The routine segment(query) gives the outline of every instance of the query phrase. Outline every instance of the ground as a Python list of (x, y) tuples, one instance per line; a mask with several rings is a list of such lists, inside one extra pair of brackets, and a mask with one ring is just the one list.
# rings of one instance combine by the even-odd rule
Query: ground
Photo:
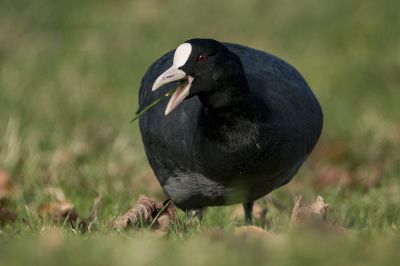
[[(15, 1), (1, 0), (0, 9), (0, 175), (11, 177), (10, 185), (1, 206), (17, 216), (14, 223), (6, 221), (0, 228), (0, 265), (25, 265), (35, 261), (42, 265), (167, 265), (257, 265), (270, 263), (283, 265), (360, 264), (394, 265), (399, 262), (400, 192), (400, 75), (400, 21), (398, 1), (308, 1), (304, 2), (282, 1), (148, 1)], [(112, 223), (117, 216), (127, 211), (142, 193), (161, 201), (165, 198), (145, 158), (137, 123), (128, 124), (137, 109), (137, 97), (140, 80), (149, 65), (162, 54), (191, 37), (210, 37), (223, 41), (239, 43), (270, 52), (291, 63), (302, 73), (320, 101), (324, 111), (325, 124), (322, 137), (314, 153), (291, 183), (258, 202), (259, 208), (267, 208), (266, 218), (254, 222), (265, 231), (237, 232), (244, 220), (236, 212), (238, 206), (209, 208), (202, 223), (188, 221), (184, 213), (178, 211), (178, 221), (162, 235), (142, 227), (136, 230), (112, 230)], [(58, 222), (43, 214), (48, 206), (64, 195), (65, 202), (73, 206), (80, 218), (88, 216), (98, 195), (103, 195), (91, 228), (84, 233), (66, 220)], [(329, 205), (326, 221), (301, 225), (291, 225), (290, 214), (299, 194), (310, 204), (320, 194)]]

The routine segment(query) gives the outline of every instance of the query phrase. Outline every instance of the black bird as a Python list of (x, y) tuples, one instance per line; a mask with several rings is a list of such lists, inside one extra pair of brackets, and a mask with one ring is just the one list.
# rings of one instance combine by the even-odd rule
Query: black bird
[(175, 87), (179, 86), (168, 101), (163, 101), (142, 115), (139, 120), (144, 147), (150, 164), (165, 193), (173, 200), (177, 207), (188, 211), (197, 210), (200, 217), (203, 207), (243, 203), (246, 221), (251, 222), (253, 202), (290, 181), (313, 149), (321, 133), (323, 116), (319, 103), (306, 82), (293, 66), (274, 56), (264, 52), (237, 44), (223, 43), (210, 39), (191, 39), (164, 55), (152, 64), (142, 79), (139, 100), (140, 111)]

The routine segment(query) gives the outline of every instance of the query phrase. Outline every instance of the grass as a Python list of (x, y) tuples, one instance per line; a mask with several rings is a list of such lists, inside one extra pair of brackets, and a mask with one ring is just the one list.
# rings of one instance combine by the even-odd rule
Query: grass
[[(254, 265), (258, 264), (309, 265), (366, 264), (393, 265), (399, 262), (400, 190), (400, 89), (400, 28), (399, 5), (397, 1), (350, 1), (322, 2), (314, 0), (304, 2), (282, 1), (142, 1), (23, 1), (1, 0), (0, 5), (0, 167), (10, 174), (18, 189), (11, 199), (9, 208), (18, 214), (17, 222), (0, 228), (0, 265), (20, 265), (36, 261), (41, 265), (123, 265), (127, 264), (182, 265)], [(188, 224), (180, 212), (180, 226), (170, 228), (167, 236), (162, 239), (145, 230), (114, 232), (109, 223), (133, 204), (139, 194), (165, 199), (145, 159), (137, 124), (129, 122), (137, 109), (137, 95), (141, 77), (149, 65), (161, 55), (191, 37), (209, 37), (224, 41), (240, 43), (273, 53), (294, 65), (304, 76), (321, 102), (325, 117), (324, 132), (316, 151), (291, 184), (270, 194), (281, 206), (268, 205), (267, 224), (261, 224), (272, 237), (236, 237), (233, 230), (242, 221), (231, 217), (236, 207), (210, 208), (202, 224)], [(97, 222), (89, 233), (83, 235), (66, 225), (60, 225), (38, 217), (38, 206), (52, 199), (46, 191), (48, 187), (61, 188), (82, 217), (88, 214), (97, 195), (104, 195)], [(302, 194), (309, 201), (321, 194), (330, 205), (329, 219), (347, 228), (346, 235), (316, 230), (291, 230), (289, 224), (289, 216), (296, 195)], [(210, 231), (218, 228), (225, 232), (221, 237), (210, 236)]]

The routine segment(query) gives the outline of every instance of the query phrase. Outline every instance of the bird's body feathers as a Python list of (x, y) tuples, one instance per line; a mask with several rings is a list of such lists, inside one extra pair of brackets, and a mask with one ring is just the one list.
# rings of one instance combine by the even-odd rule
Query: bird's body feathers
[[(322, 129), (322, 114), (319, 104), (302, 76), (291, 66), (279, 58), (257, 50), (239, 45), (224, 43), (226, 47), (240, 58), (248, 85), (249, 92), (234, 106), (215, 109), (207, 107), (197, 96), (184, 100), (175, 110), (166, 116), (163, 114), (168, 102), (164, 101), (140, 117), (140, 127), (147, 157), (156, 176), (167, 195), (173, 199), (178, 207), (185, 209), (252, 201), (264, 196), (276, 188), (290, 181), (316, 144)], [(147, 71), (141, 83), (139, 103), (142, 110), (175, 86), (167, 83), (163, 88), (153, 92), (151, 88), (158, 76), (172, 64), (174, 50), (159, 58)]]

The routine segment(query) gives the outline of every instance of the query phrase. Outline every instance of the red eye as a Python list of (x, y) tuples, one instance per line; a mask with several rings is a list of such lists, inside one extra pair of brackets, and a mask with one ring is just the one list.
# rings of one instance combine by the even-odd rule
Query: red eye
[(203, 54), (201, 54), (200, 56), (199, 54), (198, 60), (199, 62), (203, 62), (207, 61), (207, 55)]

